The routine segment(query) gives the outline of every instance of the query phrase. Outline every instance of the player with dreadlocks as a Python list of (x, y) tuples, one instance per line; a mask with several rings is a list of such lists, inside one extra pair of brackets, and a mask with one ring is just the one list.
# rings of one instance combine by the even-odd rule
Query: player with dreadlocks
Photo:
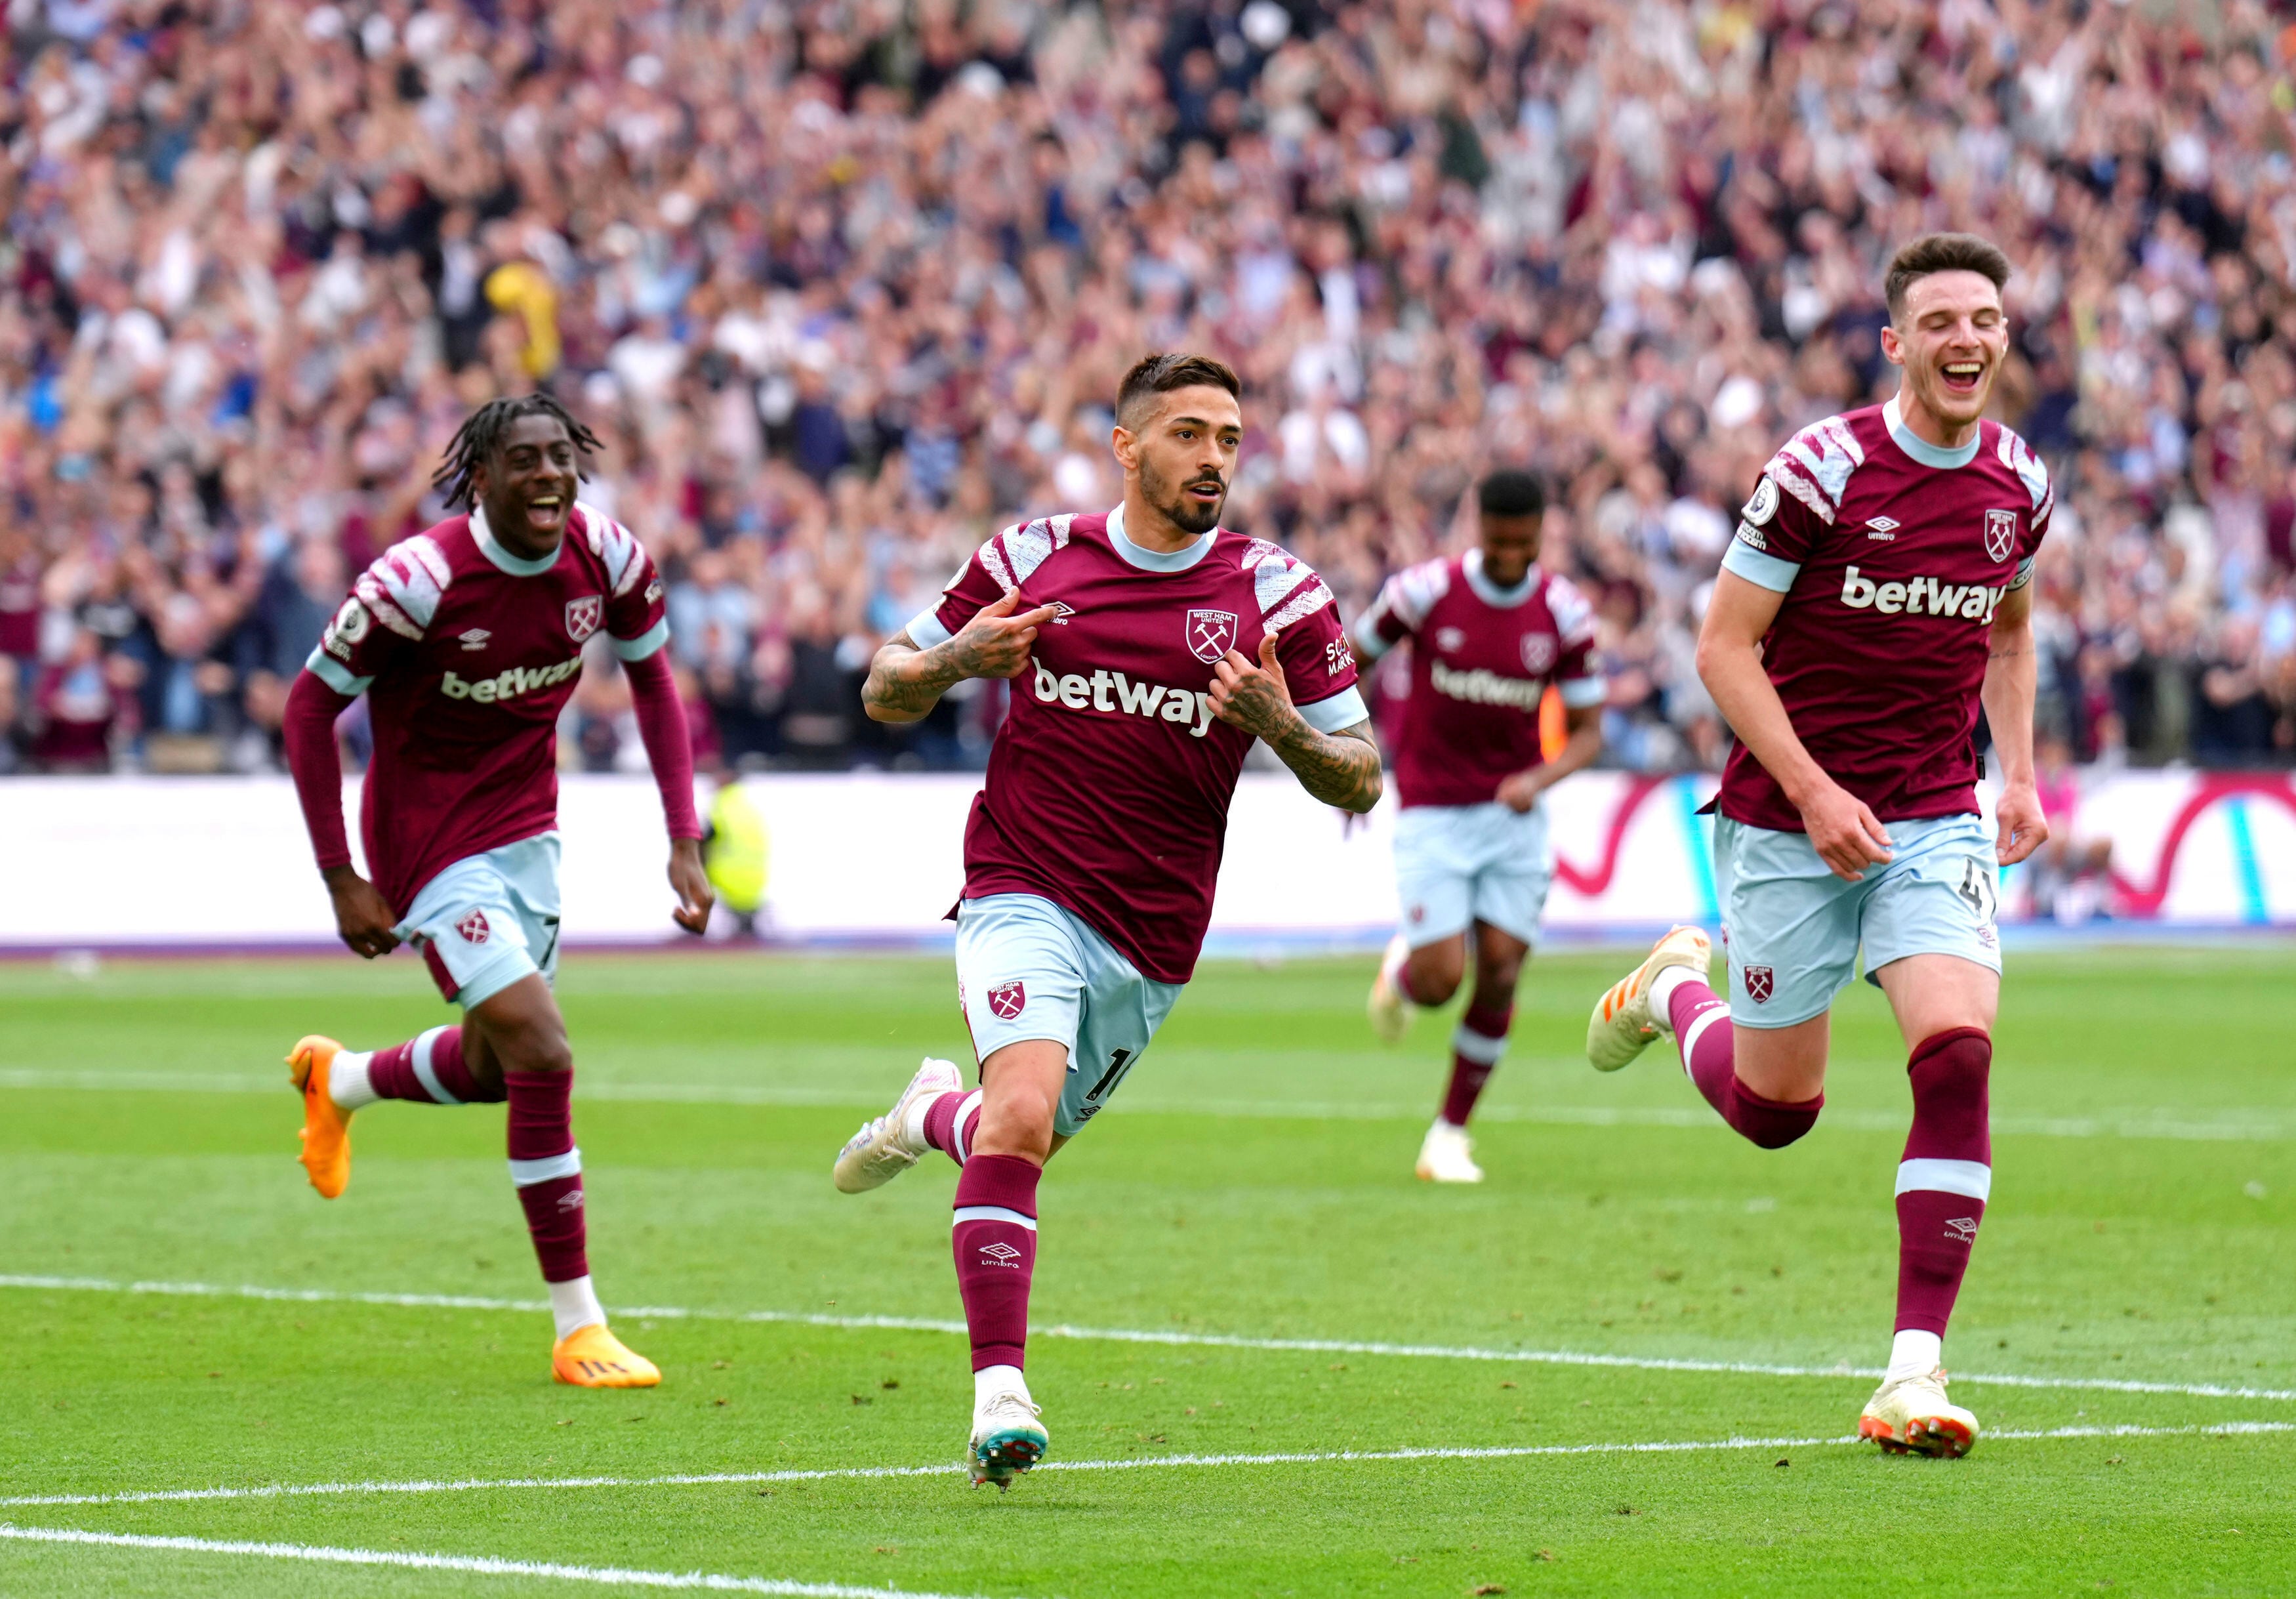
[[(553, 991), (560, 920), (554, 730), (594, 633), (621, 662), (667, 817), (676, 923), (701, 934), (714, 900), (701, 861), (690, 746), (668, 658), (662, 580), (629, 530), (576, 498), (583, 461), (600, 443), (552, 397), (538, 394), (487, 404), (460, 428), (434, 480), (454, 516), (392, 546), (358, 578), (290, 691), (284, 728), (288, 758), (342, 941), (370, 960), (411, 941), (463, 1021), (385, 1049), (353, 1052), (325, 1036), (304, 1037), (289, 1056), (291, 1079), (305, 1103), (302, 1161), (321, 1196), (334, 1199), (348, 1182), (350, 1119), (380, 1098), (441, 1105), (507, 1103), (509, 1167), (549, 1292), (557, 1332), (552, 1365), (558, 1382), (598, 1388), (653, 1386), (660, 1373), (611, 1334), (588, 1274), (581, 1164), (570, 1129), (571, 1052)], [(346, 836), (335, 720), (362, 693), (368, 699), (374, 750), (361, 799), (361, 828), (369, 877), (355, 869)]]

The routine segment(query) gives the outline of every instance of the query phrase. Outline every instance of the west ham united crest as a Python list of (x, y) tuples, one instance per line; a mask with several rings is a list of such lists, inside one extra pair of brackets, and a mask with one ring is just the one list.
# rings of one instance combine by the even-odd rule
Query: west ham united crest
[(1185, 635), (1187, 646), (1199, 660), (1209, 664), (1221, 661), (1234, 645), (1238, 617), (1235, 613), (1210, 609), (1191, 609), (1186, 612)]
[(489, 924), (482, 910), (474, 908), (455, 924), (456, 931), (465, 941), (474, 945), (485, 944), (488, 941), (490, 931)]
[(1521, 660), (1525, 669), (1535, 676), (1545, 674), (1554, 666), (1557, 654), (1557, 640), (1554, 635), (1542, 632), (1522, 634), (1520, 641)]
[(582, 643), (597, 629), (603, 617), (603, 596), (592, 594), (567, 602), (565, 608), (566, 627), (570, 638), (577, 644)]
[(1017, 980), (995, 986), (987, 990), (986, 997), (993, 1014), (1003, 1020), (1014, 1020), (1025, 1009), (1026, 1000), (1024, 983)]
[(1989, 559), (1997, 562), (2007, 562), (2015, 549), (2018, 529), (2015, 512), (2010, 510), (1991, 509), (1987, 511), (1984, 529), (1985, 546)]
[(1774, 990), (1774, 969), (1767, 965), (1748, 965), (1743, 970), (1744, 987), (1749, 997), (1756, 1004), (1766, 1004), (1772, 996)]

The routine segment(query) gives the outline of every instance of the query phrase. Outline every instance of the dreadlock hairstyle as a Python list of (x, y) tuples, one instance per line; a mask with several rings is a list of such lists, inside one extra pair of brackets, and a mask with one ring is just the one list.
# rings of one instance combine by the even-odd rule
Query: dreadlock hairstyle
[(475, 503), (474, 472), (498, 449), (512, 424), (521, 417), (539, 414), (554, 417), (564, 426), (578, 452), (577, 478), (582, 478), (579, 462), (603, 447), (600, 440), (554, 397), (543, 391), (521, 397), (497, 399), (484, 405), (460, 426), (431, 481), (433, 488), (442, 490), (448, 509), (470, 509)]

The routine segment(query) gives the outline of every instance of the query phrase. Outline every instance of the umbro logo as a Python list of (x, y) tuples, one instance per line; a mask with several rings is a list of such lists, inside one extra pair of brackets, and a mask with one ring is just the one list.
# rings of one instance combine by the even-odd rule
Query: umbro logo
[(557, 1208), (562, 1214), (583, 1209), (585, 1199), (583, 1191), (578, 1188), (560, 1195), (556, 1202)]
[(1065, 625), (1069, 618), (1076, 614), (1075, 609), (1064, 602), (1054, 600), (1047, 603), (1054, 613), (1051, 619), (1054, 625)]
[(480, 652), (485, 649), (491, 636), (488, 629), (473, 627), (457, 636), (464, 652)]
[(1945, 1234), (1948, 1241), (1958, 1242), (1966, 1244), (1972, 1242), (1979, 1227), (1979, 1220), (1973, 1218), (1949, 1218), (1945, 1225), (1947, 1231)]
[(1022, 1251), (1011, 1244), (1000, 1241), (980, 1247), (979, 1253), (984, 1263), (1007, 1268), (1020, 1269), (1015, 1264)]
[(1895, 531), (1901, 524), (1896, 520), (1884, 515), (1870, 519), (1866, 524), (1868, 538), (1872, 540), (1894, 541)]

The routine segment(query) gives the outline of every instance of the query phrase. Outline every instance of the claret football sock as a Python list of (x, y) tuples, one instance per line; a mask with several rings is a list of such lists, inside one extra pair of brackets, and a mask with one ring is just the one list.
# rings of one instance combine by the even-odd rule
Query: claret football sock
[(1510, 1004), (1490, 1007), (1470, 1005), (1454, 1033), (1452, 1070), (1440, 1115), (1445, 1123), (1463, 1128), (1505, 1049), (1513, 1008)]
[(924, 1144), (948, 1155), (961, 1168), (964, 1168), (979, 1128), (983, 1095), (981, 1091), (944, 1093), (922, 1104), (920, 1134)]
[(527, 1218), (530, 1235), (545, 1283), (566, 1283), (588, 1276), (580, 1151), (574, 1146), (570, 1124), (570, 1072), (505, 1072), (508, 1105), (507, 1143), (511, 1177)]
[[(367, 1100), (391, 1099), (444, 1105), (501, 1102), (506, 1095), (502, 1084), (481, 1085), (470, 1071), (463, 1058), (461, 1026), (435, 1027), (410, 1041), (359, 1057), (355, 1088), (366, 1090)], [(343, 1096), (355, 1084), (342, 1079), (341, 1062), (354, 1057), (340, 1055), (329, 1084), (332, 1096), (347, 1109), (359, 1108)]]
[(1042, 1168), (1017, 1156), (981, 1154), (965, 1163), (955, 1194), (952, 1249), (972, 1343), (973, 1369), (1023, 1365), (1028, 1321), (1028, 1304), (1037, 1246), (1036, 1193)]
[(1895, 1185), (1900, 1237), (1900, 1265), (1896, 1324), (1900, 1341), (1911, 1331), (1943, 1336), (1990, 1193), (1988, 1086), (1991, 1045), (1986, 1031), (1964, 1027), (1933, 1035), (1914, 1048), (1908, 1068), (1914, 1102), (1913, 1120)]
[(1676, 979), (1668, 988), (1668, 1017), (1678, 1042), (1685, 1070), (1696, 1086), (1730, 1127), (1762, 1149), (1784, 1148), (1806, 1134), (1814, 1125), (1824, 1105), (1824, 1094), (1804, 1102), (1775, 1102), (1754, 1094), (1737, 1078), (1734, 1069), (1734, 1035), (1727, 1004), (1693, 975)]

